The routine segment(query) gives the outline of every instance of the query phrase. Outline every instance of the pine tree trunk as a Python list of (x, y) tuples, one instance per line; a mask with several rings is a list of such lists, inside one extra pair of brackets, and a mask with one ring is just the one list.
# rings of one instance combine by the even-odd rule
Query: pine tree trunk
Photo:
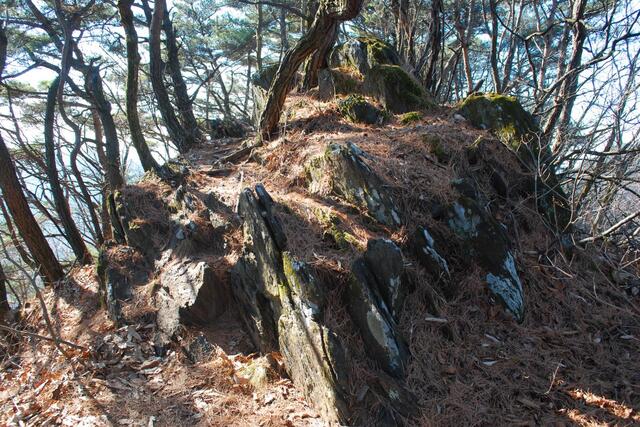
[(111, 111), (111, 105), (107, 100), (104, 94), (103, 86), (98, 67), (90, 65), (85, 74), (85, 90), (91, 95), (95, 110), (100, 118), (104, 133), (106, 154), (106, 178), (111, 191), (116, 191), (124, 185), (124, 181), (120, 169), (120, 163), (119, 144), (116, 127)]
[(267, 95), (267, 100), (260, 117), (259, 128), (261, 138), (268, 140), (276, 130), (287, 94), (290, 90), (296, 72), (305, 59), (322, 47), (326, 35), (331, 33), (336, 23), (354, 18), (359, 13), (364, 0), (347, 0), (342, 8), (336, 8), (325, 0), (319, 6), (312, 24), (309, 30), (298, 42), (295, 47), (286, 53), (281, 63)]
[(57, 77), (50, 87), (48, 93), (44, 121), (44, 136), (45, 150), (46, 172), (54, 202), (55, 208), (63, 228), (65, 232), (65, 236), (77, 259), (82, 264), (91, 264), (92, 258), (78, 229), (72, 217), (67, 198), (64, 193), (59, 179), (55, 155), (54, 126), (57, 95), (60, 81)]
[(333, 26), (326, 35), (321, 45), (313, 54), (307, 63), (305, 67), (303, 87), (305, 91), (317, 86), (318, 84), (318, 74), (319, 70), (328, 67), (328, 57), (337, 39), (338, 33), (338, 22), (336, 21)]
[(46, 283), (51, 284), (64, 279), (64, 273), (33, 215), (29, 208), (27, 201), (21, 188), (8, 149), (0, 134), (0, 188), (8, 208), (22, 238), (38, 265)]
[(170, 137), (180, 153), (185, 153), (190, 147), (189, 141), (184, 129), (178, 120), (173, 109), (163, 78), (163, 67), (161, 53), (161, 39), (162, 23), (166, 7), (165, 0), (156, 0), (149, 29), (150, 78), (159, 110)]
[(188, 94), (187, 87), (181, 72), (181, 65), (179, 59), (179, 52), (176, 38), (176, 34), (168, 14), (165, 9), (163, 20), (163, 28), (165, 35), (165, 42), (167, 49), (167, 66), (173, 83), (174, 95), (178, 110), (186, 136), (188, 144), (192, 145), (197, 143), (202, 140), (203, 136), (197, 124), (193, 111), (192, 101)]
[(138, 98), (138, 82), (140, 58), (138, 50), (138, 38), (135, 26), (131, 6), (134, 0), (118, 0), (118, 7), (120, 14), (121, 22), (126, 34), (127, 64), (126, 103), (127, 118), (130, 130), (132, 143), (137, 152), (142, 166), (145, 171), (153, 170), (159, 172), (159, 166), (153, 157), (143, 135), (139, 119), (137, 102)]

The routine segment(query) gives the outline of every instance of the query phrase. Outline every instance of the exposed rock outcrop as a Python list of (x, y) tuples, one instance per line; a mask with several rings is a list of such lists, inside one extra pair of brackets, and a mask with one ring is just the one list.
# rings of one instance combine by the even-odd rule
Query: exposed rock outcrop
[(450, 276), (449, 266), (447, 262), (437, 249), (436, 243), (433, 237), (425, 227), (418, 227), (412, 239), (412, 243), (415, 255), (423, 267), (432, 275), (436, 277), (440, 277), (443, 276), (447, 278)]
[(395, 113), (404, 113), (417, 110), (433, 108), (434, 102), (426, 91), (420, 84), (402, 65), (399, 55), (391, 45), (379, 39), (372, 37), (362, 37), (348, 41), (335, 48), (331, 57), (333, 87), (335, 93), (361, 93), (371, 96), (383, 105), (385, 109)]
[(226, 310), (229, 302), (228, 289), (218, 281), (213, 271), (206, 262), (182, 259), (165, 266), (160, 278), (160, 288), (156, 294), (156, 298), (158, 335), (155, 345), (165, 345), (171, 338), (181, 324), (210, 324)]
[(352, 319), (359, 329), (371, 357), (380, 363), (383, 369), (392, 375), (398, 377), (402, 377), (408, 354), (406, 346), (396, 330), (392, 307), (399, 311), (403, 290), (401, 277), (404, 268), (400, 249), (391, 241), (379, 239), (368, 242), (368, 248), (363, 257), (356, 260), (353, 264), (351, 270), (352, 274), (347, 295), (348, 308)]
[(512, 252), (509, 247), (509, 242), (501, 225), (488, 215), (476, 201), (466, 195), (462, 195), (450, 208), (447, 222), (450, 228), (454, 232), (468, 244), (472, 255), (480, 267), (486, 271), (485, 279), (490, 290), (503, 304), (510, 313), (519, 321), (523, 320), (525, 308), (523, 287), (515, 265), (515, 260)]
[(408, 73), (401, 67), (397, 65), (376, 65), (366, 73), (364, 80), (364, 92), (381, 102), (384, 107), (394, 113), (404, 113), (417, 110), (432, 108), (434, 105), (424, 88)]
[[(542, 170), (543, 172), (537, 179), (538, 183), (531, 186), (530, 193), (536, 192), (540, 211), (544, 213), (549, 223), (561, 232), (567, 230), (570, 225), (571, 213), (567, 199), (556, 176), (555, 169), (550, 162), (551, 154), (547, 143), (542, 138), (542, 134), (537, 124), (533, 118), (521, 105), (515, 97), (489, 93), (471, 95), (459, 105), (457, 112), (476, 127), (493, 131), (505, 145), (511, 148), (530, 169), (535, 174)], [(542, 168), (537, 162), (542, 162)]]
[(309, 188), (312, 193), (318, 193), (327, 192), (335, 195), (366, 210), (369, 215), (381, 223), (390, 226), (395, 226), (401, 223), (400, 213), (392, 198), (388, 193), (382, 180), (363, 160), (360, 154), (360, 150), (352, 144), (346, 146), (333, 143), (328, 145), (323, 155), (312, 160), (306, 165), (307, 176), (309, 183)]
[(335, 67), (353, 67), (358, 70), (360, 74), (365, 75), (374, 67), (381, 64), (394, 65), (400, 65), (401, 61), (399, 56), (393, 47), (387, 43), (379, 39), (372, 37), (360, 37), (355, 39), (350, 40), (343, 44), (335, 47), (331, 55), (331, 64)]
[(238, 211), (244, 222), (243, 228), (244, 242), (243, 255), (234, 269), (234, 281), (233, 292), (243, 311), (244, 322), (250, 331), (255, 345), (263, 352), (275, 350), (281, 351), (288, 371), (294, 381), (304, 389), (305, 394), (321, 413), (326, 421), (344, 423), (349, 418), (344, 389), (348, 372), (344, 357), (344, 348), (334, 333), (323, 324), (323, 311), (325, 307), (324, 290), (311, 269), (284, 250), (282, 238), (275, 238), (282, 230), (273, 230), (273, 224), (280, 224), (273, 212), (273, 200), (260, 185), (255, 194), (248, 188), (242, 192)]
[(385, 119), (385, 113), (367, 101), (363, 97), (356, 95), (349, 95), (348, 97), (338, 102), (338, 107), (340, 112), (343, 116), (356, 123), (375, 124), (382, 124)]

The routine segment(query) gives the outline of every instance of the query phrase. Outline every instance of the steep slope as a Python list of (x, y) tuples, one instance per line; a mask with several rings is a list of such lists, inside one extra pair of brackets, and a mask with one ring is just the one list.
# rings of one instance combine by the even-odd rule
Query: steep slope
[[(455, 111), (442, 108), (414, 114), (391, 116), (385, 125), (361, 125), (342, 118), (337, 101), (321, 102), (309, 97), (290, 96), (280, 138), (231, 163), (218, 162), (239, 148), (241, 140), (227, 139), (199, 146), (174, 164), (184, 175), (173, 187), (150, 176), (116, 197), (116, 212), (126, 240), (104, 249), (97, 275), (86, 269), (76, 270), (72, 281), (44, 295), (60, 337), (89, 349), (68, 349), (70, 362), (51, 350), (50, 344), (35, 340), (16, 343), (20, 350), (2, 376), (2, 421), (144, 424), (173, 425), (324, 425), (331, 422), (353, 425), (426, 425), (592, 423), (640, 423), (638, 340), (640, 321), (637, 299), (611, 280), (607, 258), (590, 249), (562, 247), (559, 230), (541, 206), (528, 165), (489, 130), (475, 128)], [(23, 317), (23, 327), (48, 336), (36, 304)], [(98, 307), (102, 298), (109, 310)]]

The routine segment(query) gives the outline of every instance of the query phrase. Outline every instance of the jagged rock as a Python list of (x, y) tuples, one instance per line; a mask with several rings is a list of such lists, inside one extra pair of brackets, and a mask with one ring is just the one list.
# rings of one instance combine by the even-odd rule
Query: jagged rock
[(265, 220), (275, 242), (277, 246), (281, 251), (286, 250), (287, 242), (286, 234), (284, 233), (282, 225), (278, 217), (274, 215), (273, 209), (275, 205), (273, 200), (262, 184), (255, 185), (255, 191), (258, 198), (258, 201), (262, 209), (262, 215)]
[(348, 409), (344, 397), (347, 384), (348, 370), (343, 347), (335, 333), (321, 323), (325, 302), (322, 287), (307, 265), (294, 259), (288, 253), (284, 253), (283, 258), (287, 292), (281, 297), (282, 313), (279, 319), (279, 347), (284, 357), (286, 368), (294, 382), (302, 386), (309, 401), (313, 402), (326, 421), (344, 423), (348, 418)]
[(365, 76), (364, 83), (364, 88), (365, 92), (378, 100), (386, 109), (395, 113), (405, 113), (417, 110), (432, 108), (434, 104), (425, 90), (411, 75), (401, 67), (397, 65), (376, 65), (369, 70)]
[(265, 219), (262, 213), (264, 209), (259, 203), (252, 190), (247, 188), (241, 193), (237, 211), (243, 220), (243, 235), (245, 236), (242, 256), (233, 268), (234, 282), (233, 291), (240, 308), (240, 312), (254, 345), (263, 352), (269, 352), (277, 349), (277, 320), (279, 316), (279, 284), (284, 283), (281, 255)]
[(351, 95), (337, 103), (341, 114), (346, 118), (356, 123), (375, 124), (382, 124), (385, 119), (385, 115), (383, 111), (377, 108), (367, 101), (362, 97), (358, 95)]
[(333, 67), (355, 67), (362, 75), (366, 75), (369, 70), (377, 65), (383, 64), (400, 65), (400, 57), (392, 46), (382, 40), (372, 37), (359, 37), (336, 47), (332, 52), (331, 57), (331, 63)]
[(381, 223), (390, 226), (401, 224), (400, 214), (391, 196), (386, 192), (384, 183), (362, 159), (352, 145), (346, 146), (333, 143), (328, 145), (323, 156), (315, 158), (306, 165), (306, 169), (310, 191), (316, 193), (327, 190), (350, 203), (355, 204), (366, 210), (370, 215)]
[(429, 273), (436, 277), (444, 276), (449, 278), (450, 274), (448, 263), (436, 248), (436, 243), (434, 239), (425, 227), (418, 227), (413, 237), (412, 241), (414, 252), (420, 263)]
[(358, 258), (352, 265), (347, 297), (348, 310), (353, 321), (359, 329), (370, 356), (379, 363), (383, 369), (392, 375), (399, 377), (403, 375), (405, 365), (408, 355), (405, 345), (399, 337), (396, 331), (396, 326), (389, 309), (378, 291), (378, 286), (375, 276), (363, 258)]
[(240, 305), (244, 321), (254, 342), (263, 352), (278, 350), (283, 354), (286, 368), (294, 382), (302, 386), (304, 393), (328, 422), (344, 423), (348, 418), (348, 410), (344, 397), (347, 372), (342, 345), (333, 332), (321, 324), (325, 301), (323, 288), (307, 265), (294, 259), (289, 253), (281, 251), (276, 243), (275, 234), (271, 227), (279, 222), (271, 210), (273, 201), (261, 185), (256, 190), (257, 196), (248, 188), (242, 192), (239, 205), (239, 214), (243, 219), (244, 247), (242, 256), (234, 268), (234, 294)]
[(205, 262), (182, 259), (165, 266), (160, 278), (160, 288), (156, 294), (157, 321), (158, 331), (157, 344), (166, 344), (177, 330), (180, 323), (191, 324), (210, 324), (225, 311), (228, 305), (228, 291), (217, 279), (211, 268)]
[[(544, 213), (549, 223), (562, 232), (570, 228), (571, 212), (567, 198), (559, 183), (554, 168), (550, 163), (551, 153), (547, 144), (540, 140), (541, 131), (532, 116), (521, 105), (516, 98), (499, 94), (489, 93), (471, 95), (462, 102), (457, 109), (457, 114), (461, 115), (476, 127), (493, 131), (504, 144), (511, 148), (530, 169), (536, 172), (540, 170), (538, 162), (545, 164), (545, 173), (539, 177), (539, 182), (531, 186), (530, 191), (537, 191), (537, 199), (540, 210)], [(503, 185), (497, 175), (493, 181), (500, 191)]]
[(402, 277), (404, 273), (404, 263), (402, 253), (400, 249), (393, 241), (386, 239), (370, 239), (367, 244), (367, 249), (363, 256), (368, 268), (373, 274), (377, 288), (391, 314), (395, 319), (399, 318), (400, 310), (407, 293), (406, 287)]
[(502, 226), (491, 217), (472, 199), (466, 196), (461, 196), (459, 200), (454, 203), (449, 212), (448, 225), (457, 235), (469, 243), (470, 249), (476, 261), (486, 272), (485, 279), (491, 292), (503, 303), (506, 308), (518, 321), (522, 321), (525, 309), (522, 283), (516, 270), (514, 257), (509, 247), (509, 243)]

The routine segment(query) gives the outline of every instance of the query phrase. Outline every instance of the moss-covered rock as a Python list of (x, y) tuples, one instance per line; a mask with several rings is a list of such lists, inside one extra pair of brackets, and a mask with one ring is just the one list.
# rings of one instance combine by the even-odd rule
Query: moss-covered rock
[(353, 122), (357, 123), (374, 124), (382, 124), (385, 119), (385, 115), (383, 111), (377, 108), (367, 101), (360, 95), (350, 95), (338, 103), (338, 108), (341, 115)]
[(400, 65), (401, 63), (399, 55), (391, 45), (381, 40), (374, 37), (359, 37), (336, 47), (331, 54), (331, 63), (333, 67), (352, 67), (358, 70), (362, 75), (366, 75), (368, 71), (377, 65), (385, 64), (392, 65)]
[(532, 116), (521, 105), (515, 97), (507, 96), (500, 94), (489, 93), (471, 95), (458, 106), (457, 112), (467, 119), (469, 123), (478, 128), (491, 130), (500, 140), (517, 154), (524, 164), (528, 165), (531, 171), (536, 173), (541, 169), (538, 163), (542, 161), (545, 171), (544, 175), (538, 177), (538, 183), (531, 188), (530, 192), (537, 192), (538, 207), (548, 221), (553, 227), (562, 232), (570, 228), (571, 212), (567, 197), (556, 176), (554, 167), (551, 163), (551, 154), (547, 143), (541, 139), (541, 131)]
[(311, 160), (306, 166), (306, 172), (310, 191), (314, 193), (331, 193), (366, 210), (369, 215), (381, 223), (390, 226), (401, 225), (400, 213), (392, 198), (388, 193), (382, 180), (361, 158), (361, 150), (353, 145), (346, 146), (333, 143), (328, 145), (324, 154)]
[(417, 122), (422, 119), (423, 116), (421, 112), (417, 111), (413, 111), (404, 114), (400, 116), (399, 121), (404, 125), (406, 125)]
[(340, 219), (334, 214), (327, 210), (321, 209), (315, 209), (313, 212), (316, 217), (323, 228), (324, 236), (330, 238), (337, 247), (344, 250), (354, 247), (359, 250), (364, 250), (357, 238), (351, 234), (342, 229)]
[(365, 92), (378, 100), (388, 110), (394, 113), (404, 113), (412, 111), (432, 108), (434, 104), (424, 88), (401, 67), (397, 65), (388, 65), (384, 64), (372, 67), (365, 76), (364, 87)]
[(344, 347), (334, 332), (323, 324), (323, 314), (326, 302), (325, 289), (316, 277), (312, 268), (282, 249), (275, 236), (280, 232), (273, 229), (274, 224), (280, 224), (271, 208), (273, 201), (264, 188), (260, 185), (255, 192), (247, 188), (240, 194), (239, 213), (243, 220), (243, 254), (233, 270), (234, 282), (233, 290), (244, 322), (256, 347), (263, 352), (280, 351), (291, 379), (301, 387), (305, 395), (327, 422), (345, 424), (349, 417), (349, 409), (345, 402), (348, 371)]
[(345, 95), (356, 93), (361, 93), (363, 92), (362, 88), (364, 79), (363, 75), (354, 67), (338, 67), (330, 69), (333, 82), (335, 93)]
[(486, 129), (494, 131), (504, 143), (517, 151), (523, 143), (529, 143), (539, 129), (533, 118), (521, 105), (515, 97), (492, 93), (486, 94), (475, 94), (467, 97), (456, 110), (472, 125), (481, 129)]

